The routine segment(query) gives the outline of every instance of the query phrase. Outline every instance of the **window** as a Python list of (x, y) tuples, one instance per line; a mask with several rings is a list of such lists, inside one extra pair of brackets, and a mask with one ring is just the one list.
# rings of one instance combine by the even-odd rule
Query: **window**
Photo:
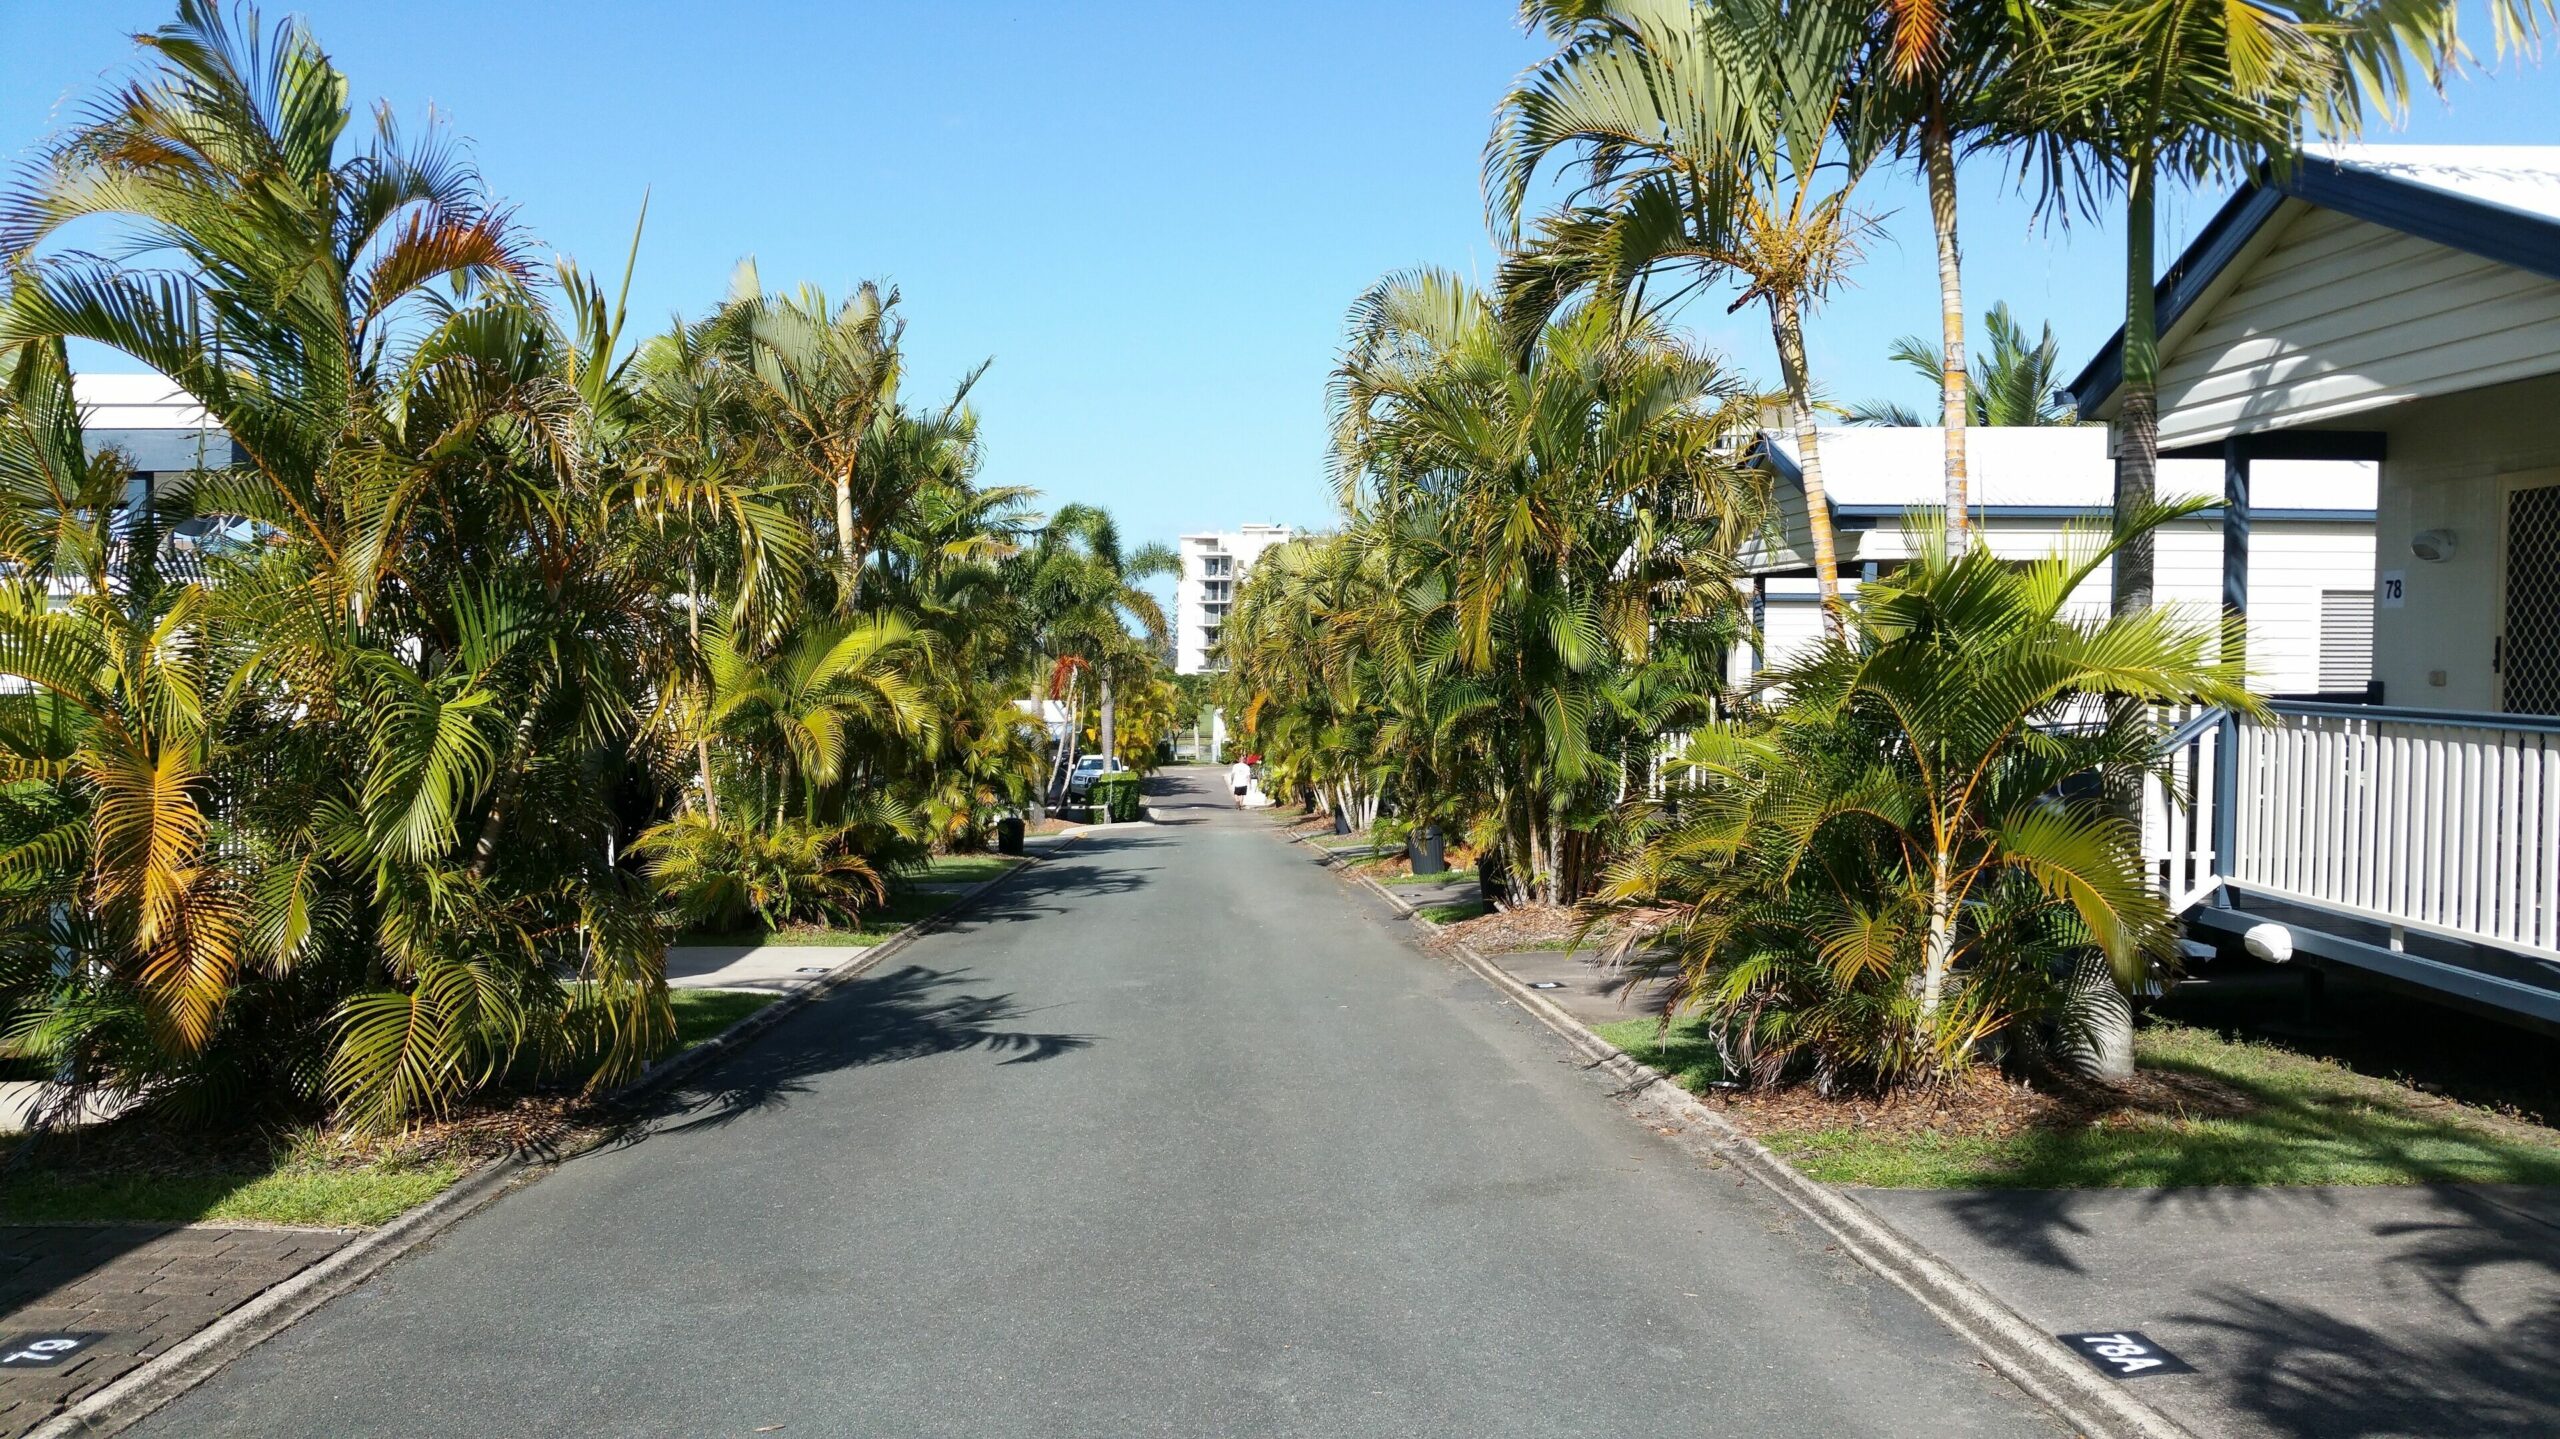
[(1203, 573), (1205, 577), (1214, 579), (1230, 576), (1233, 557), (1225, 554), (1212, 554), (1203, 557)]
[(2323, 693), (2361, 692), (2367, 688), (2372, 672), (2374, 606), (2372, 591), (2364, 589), (2347, 590), (2325, 590), (2321, 593), (2318, 686)]

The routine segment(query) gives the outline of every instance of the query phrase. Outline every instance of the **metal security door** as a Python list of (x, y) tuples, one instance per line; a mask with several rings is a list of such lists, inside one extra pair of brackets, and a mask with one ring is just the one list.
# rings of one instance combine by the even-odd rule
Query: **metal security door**
[(2503, 576), (2503, 632), (2499, 645), (2502, 707), (2507, 713), (2560, 715), (2560, 485), (2537, 475), (2536, 480), (2507, 489)]

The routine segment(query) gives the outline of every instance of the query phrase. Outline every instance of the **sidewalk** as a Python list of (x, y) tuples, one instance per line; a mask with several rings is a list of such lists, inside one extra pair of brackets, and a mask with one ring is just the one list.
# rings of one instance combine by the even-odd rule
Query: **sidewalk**
[(103, 1335), (55, 1367), (0, 1369), (0, 1439), (23, 1435), (58, 1411), (192, 1335), (209, 1322), (330, 1254), (357, 1233), (353, 1230), (149, 1225), (0, 1225), (0, 1341), (19, 1342), (55, 1332)]
[(1852, 1197), (1951, 1263), (2050, 1334), (2137, 1329), (2197, 1371), (2130, 1380), (2142, 1398), (2201, 1434), (2330, 1439), (2369, 1435), (2547, 1435), (2560, 1431), (2560, 1189), (2449, 1187), (2020, 1191), (1852, 1190)]
[(670, 946), (666, 952), (666, 975), (669, 988), (725, 989), (785, 993), (805, 987), (874, 946), (774, 945), (734, 945), (726, 946)]

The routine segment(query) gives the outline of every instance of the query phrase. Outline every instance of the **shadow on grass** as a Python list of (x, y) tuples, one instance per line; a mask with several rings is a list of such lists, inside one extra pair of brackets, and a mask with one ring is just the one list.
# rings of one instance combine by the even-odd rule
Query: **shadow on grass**
[(720, 1061), (630, 1117), (617, 1143), (628, 1145), (656, 1136), (719, 1127), (751, 1114), (784, 1107), (828, 1073), (931, 1056), (972, 1051), (1002, 1056), (1002, 1064), (1036, 1063), (1089, 1047), (1090, 1036), (1016, 1028), (1011, 1024), (1025, 1013), (1010, 996), (969, 993), (967, 973), (908, 965), (889, 972), (855, 978), (781, 1023), (734, 1056)]

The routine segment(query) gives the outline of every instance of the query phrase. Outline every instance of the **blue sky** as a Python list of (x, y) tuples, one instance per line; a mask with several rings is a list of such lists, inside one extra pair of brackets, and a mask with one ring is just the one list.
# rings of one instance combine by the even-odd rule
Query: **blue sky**
[[(643, 322), (713, 303), (737, 259), (753, 253), (769, 285), (889, 278), (903, 291), (916, 392), (937, 392), (981, 358), (995, 361), (979, 390), (992, 480), (1111, 506), (1133, 541), (1251, 521), (1326, 522), (1323, 387), (1347, 304), (1381, 274), (1425, 262), (1485, 276), (1493, 263), (1476, 177), (1494, 101), (1537, 51), (1500, 0), (1299, 0), (1294, 5), (866, 3), (446, 0), (430, 5), (304, 0), (304, 13), (365, 102), (384, 97), (413, 125), (432, 104), (471, 145), (488, 180), (546, 246), (617, 273), (643, 193), (653, 197), (632, 298)], [(2052, 321), (2074, 366), (2111, 331), (2120, 310), (2121, 233), (2105, 223), (2041, 233), (1991, 165), (1964, 175), (1965, 275), (1974, 311), (2004, 299), (2025, 319)], [(1882, 354), (1895, 335), (1935, 331), (1935, 272), (1917, 186), (1891, 175), (1860, 191), (1885, 231), (1809, 336), (1819, 380), (1834, 397), (1923, 396)], [(127, 34), (165, 20), (163, 0), (0, 0), (0, 154), (13, 158), (133, 61)], [(2560, 143), (2560, 75), (2512, 68), (2418, 109), (2399, 139), (2432, 143)], [(1774, 376), (1764, 324), (1699, 302), (1683, 318), (1748, 372)], [(2164, 256), (2212, 209), (2209, 197), (2172, 206)]]

